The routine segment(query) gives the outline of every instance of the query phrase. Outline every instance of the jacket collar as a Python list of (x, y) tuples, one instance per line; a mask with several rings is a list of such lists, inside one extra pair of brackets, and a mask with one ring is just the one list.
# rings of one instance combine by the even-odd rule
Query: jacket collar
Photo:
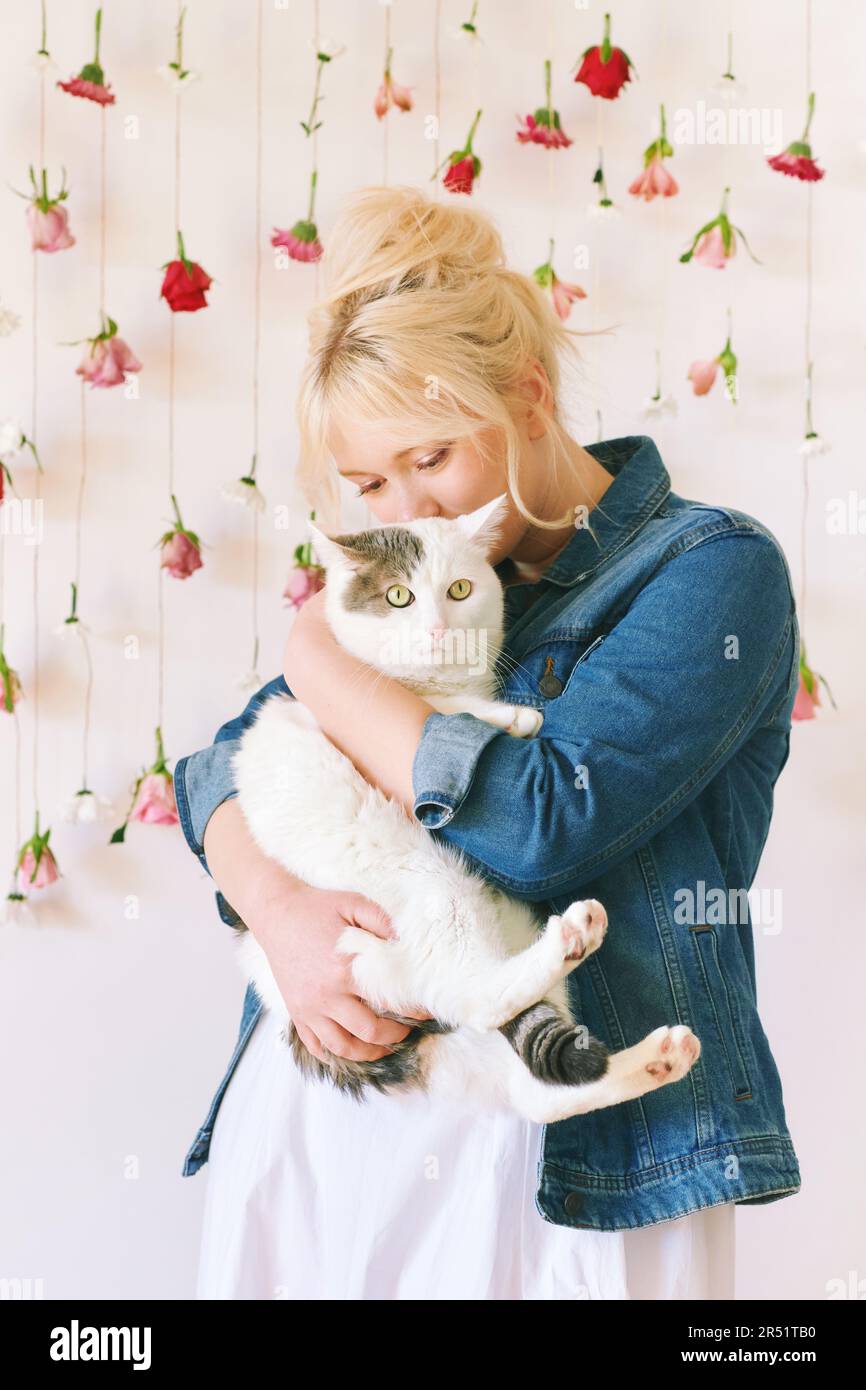
[[(671, 491), (670, 477), (654, 442), (649, 436), (637, 434), (583, 446), (615, 478), (590, 514), (588, 526), (577, 529), (565, 549), (543, 574), (539, 582), (552, 582), (565, 588), (585, 578), (588, 573), (628, 544), (658, 509)], [(507, 559), (495, 567), (498, 574), (507, 563)]]

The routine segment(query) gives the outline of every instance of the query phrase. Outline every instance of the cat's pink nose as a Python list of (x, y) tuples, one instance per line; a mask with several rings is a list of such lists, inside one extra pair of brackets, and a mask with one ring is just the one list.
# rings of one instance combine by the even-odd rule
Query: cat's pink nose
[(441, 643), (448, 629), (444, 626), (437, 626), (430, 629), (430, 634), (435, 644), (436, 643)]

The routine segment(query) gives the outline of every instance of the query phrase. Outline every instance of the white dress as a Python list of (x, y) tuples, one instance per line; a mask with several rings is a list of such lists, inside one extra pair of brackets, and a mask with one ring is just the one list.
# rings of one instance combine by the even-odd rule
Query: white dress
[(198, 1299), (390, 1300), (659, 1299), (733, 1299), (735, 1206), (726, 1204), (638, 1230), (610, 1233), (568, 1228), (545, 1221), (533, 1204), (542, 1127), (508, 1113), (482, 1114), (464, 1105), (433, 1104), (420, 1091), (388, 1096), (373, 1092), (360, 1104), (326, 1083), (304, 1080), (265, 1012), (240, 1058), (219, 1108), (210, 1148), (197, 1292)]

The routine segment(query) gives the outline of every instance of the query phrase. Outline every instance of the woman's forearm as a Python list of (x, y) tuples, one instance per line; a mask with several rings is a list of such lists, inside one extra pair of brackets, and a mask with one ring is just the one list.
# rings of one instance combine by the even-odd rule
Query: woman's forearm
[(223, 896), (246, 925), (255, 932), (255, 924), (268, 918), (268, 913), (262, 911), (270, 899), (280, 898), (282, 903), (293, 887), (300, 891), (307, 890), (309, 886), (263, 852), (255, 842), (236, 798), (229, 798), (222, 802), (209, 818), (203, 840), (205, 855), (212, 876)]

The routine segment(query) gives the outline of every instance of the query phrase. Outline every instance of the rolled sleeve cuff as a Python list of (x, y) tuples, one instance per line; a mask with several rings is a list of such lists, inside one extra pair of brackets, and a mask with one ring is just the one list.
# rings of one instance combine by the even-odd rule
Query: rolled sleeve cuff
[(231, 761), (240, 739), (220, 741), (192, 754), (181, 757), (177, 762), (174, 775), (174, 791), (180, 825), (190, 849), (199, 859), (206, 871), (210, 873), (204, 853), (203, 838), (210, 817), (222, 802), (237, 793), (233, 780)]
[(426, 718), (413, 762), (412, 779), (415, 798), (413, 809), (415, 817), (427, 829), (437, 829), (449, 823), (458, 811), (471, 786), (479, 757), (488, 743), (503, 732), (469, 713), (445, 714), (435, 711)]

